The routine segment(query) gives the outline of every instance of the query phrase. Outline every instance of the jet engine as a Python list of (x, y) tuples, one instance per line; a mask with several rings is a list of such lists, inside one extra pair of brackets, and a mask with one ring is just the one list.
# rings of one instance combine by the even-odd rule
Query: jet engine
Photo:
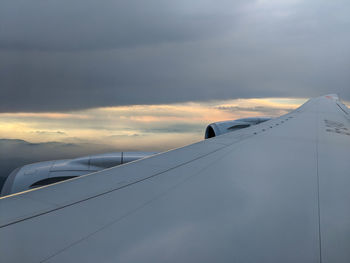
[(3, 196), (43, 186), (62, 181), (79, 176), (91, 173), (140, 159), (156, 154), (155, 152), (113, 152), (115, 153), (110, 153), (87, 156), (74, 159), (57, 160), (41, 162), (25, 165), (14, 170), (7, 178), (2, 188), (0, 196)]
[(218, 136), (226, 133), (245, 128), (270, 120), (272, 118), (261, 118), (254, 117), (252, 118), (245, 118), (234, 120), (218, 122), (213, 123), (208, 125), (205, 131), (205, 139), (206, 139)]

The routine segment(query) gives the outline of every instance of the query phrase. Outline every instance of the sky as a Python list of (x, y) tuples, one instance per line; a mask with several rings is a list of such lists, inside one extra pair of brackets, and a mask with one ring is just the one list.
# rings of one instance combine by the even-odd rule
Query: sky
[[(17, 151), (12, 151), (16, 158), (22, 151), (17, 147), (35, 144), (38, 153), (38, 145), (42, 145), (43, 153), (47, 150), (47, 143), (55, 142), (64, 145), (86, 145), (77, 154), (108, 150), (143, 150), (160, 151), (182, 146), (202, 139), (206, 125), (212, 122), (250, 116), (278, 116), (302, 104), (308, 98), (336, 92), (345, 102), (350, 100), (350, 15), (350, 2), (346, 0), (201, 0), (189, 1), (147, 0), (44, 0), (1, 0), (0, 5), (0, 139), (0, 148), (6, 149), (15, 143)], [(51, 155), (40, 153), (36, 160), (40, 160)], [(71, 149), (66, 147), (68, 156)], [(66, 157), (63, 153), (57, 157)]]
[(350, 48), (350, 2), (346, 0), (213, 0), (178, 1), (160, 0), (44, 0), (1, 0), (0, 5), (0, 112), (39, 112), (76, 110), (109, 106), (177, 103), (181, 102), (234, 99), (241, 98), (290, 97), (306, 98), (336, 92), (345, 100), (350, 100)]

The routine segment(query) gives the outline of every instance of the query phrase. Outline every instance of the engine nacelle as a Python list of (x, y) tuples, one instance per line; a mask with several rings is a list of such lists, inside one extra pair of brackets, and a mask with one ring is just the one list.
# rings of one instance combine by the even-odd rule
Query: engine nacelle
[(208, 125), (205, 132), (205, 139), (206, 139), (218, 136), (226, 133), (245, 128), (270, 120), (272, 118), (261, 118), (254, 117), (252, 118), (244, 118), (235, 120), (218, 122), (214, 123)]
[(140, 159), (156, 154), (155, 152), (116, 152), (114, 153), (110, 153), (87, 156), (74, 159), (58, 160), (41, 162), (25, 165), (14, 170), (7, 178), (2, 188), (0, 196), (3, 196), (43, 186), (62, 181), (79, 176), (91, 173)]

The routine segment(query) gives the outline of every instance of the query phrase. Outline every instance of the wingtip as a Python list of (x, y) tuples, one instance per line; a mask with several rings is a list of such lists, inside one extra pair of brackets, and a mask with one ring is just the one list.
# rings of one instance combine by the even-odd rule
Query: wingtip
[(339, 98), (337, 94), (328, 94), (323, 97), (326, 97), (327, 99), (338, 100), (339, 100)]

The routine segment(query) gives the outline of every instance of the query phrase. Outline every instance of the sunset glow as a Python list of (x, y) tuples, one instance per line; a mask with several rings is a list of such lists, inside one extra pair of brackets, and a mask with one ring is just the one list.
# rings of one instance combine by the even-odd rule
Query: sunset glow
[(90, 143), (110, 146), (124, 150), (155, 150), (160, 151), (188, 144), (202, 139), (206, 125), (213, 122), (256, 116), (265, 116), (276, 117), (291, 111), (303, 103), (307, 99), (279, 98), (266, 98), (262, 99), (243, 99), (203, 102), (191, 102), (179, 104), (157, 105), (140, 105), (96, 108), (79, 111), (45, 113), (0, 113), (0, 137), (10, 139), (21, 139), (31, 142), (48, 142), (52, 141), (70, 143)]

